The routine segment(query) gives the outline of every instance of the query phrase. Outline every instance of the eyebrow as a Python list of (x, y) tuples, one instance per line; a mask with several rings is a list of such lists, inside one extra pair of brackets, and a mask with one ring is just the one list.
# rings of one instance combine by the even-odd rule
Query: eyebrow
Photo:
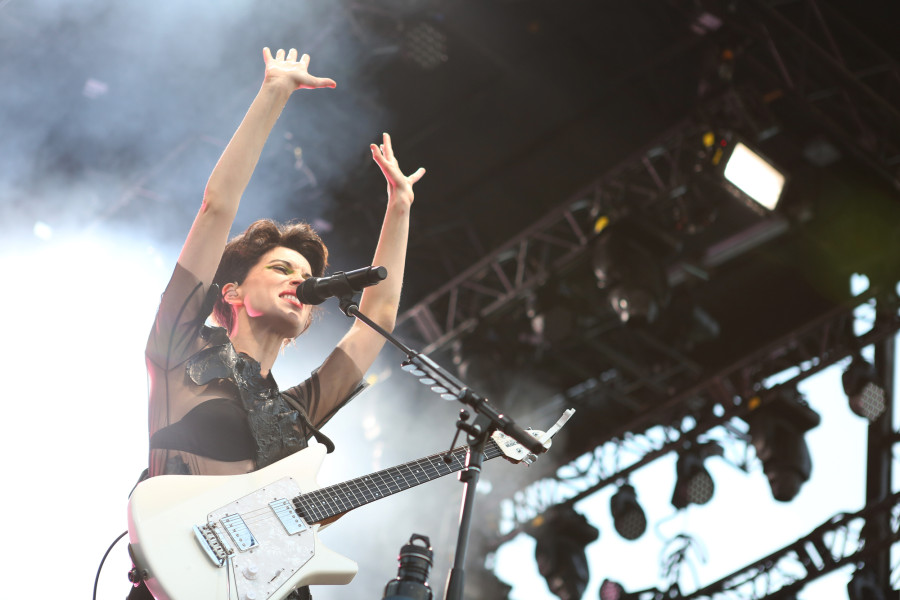
[[(271, 260), (267, 265), (268, 266), (278, 263), (282, 264), (290, 268), (295, 271), (301, 271), (295, 264), (290, 261), (283, 259), (276, 258)], [(312, 274), (308, 272), (301, 272), (301, 275), (306, 278), (312, 277)]]

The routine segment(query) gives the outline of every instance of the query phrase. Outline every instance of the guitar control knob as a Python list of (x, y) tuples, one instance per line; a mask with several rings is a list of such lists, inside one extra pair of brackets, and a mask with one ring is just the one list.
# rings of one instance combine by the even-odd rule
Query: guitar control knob
[(257, 600), (258, 597), (256, 593), (252, 591), (248, 591), (244, 596), (244, 600)]
[[(258, 575), (258, 568), (255, 564), (250, 564), (245, 567), (242, 572), (243, 576), (247, 579), (251, 580), (255, 579)], [(252, 598), (248, 598), (248, 600), (254, 600), (255, 596)]]

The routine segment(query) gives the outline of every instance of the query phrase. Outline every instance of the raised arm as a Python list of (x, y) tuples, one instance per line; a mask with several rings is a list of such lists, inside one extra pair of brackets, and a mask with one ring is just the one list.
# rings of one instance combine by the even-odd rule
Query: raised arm
[[(360, 311), (388, 331), (392, 330), (396, 321), (404, 272), (409, 227), (410, 209), (414, 199), (413, 186), (426, 172), (421, 167), (410, 176), (403, 175), (393, 151), (390, 136), (385, 133), (381, 145), (371, 144), (373, 158), (384, 174), (387, 184), (388, 200), (384, 220), (372, 263), (373, 265), (387, 267), (388, 277), (378, 285), (366, 288), (361, 297)], [(385, 339), (358, 320), (338, 345), (346, 352), (363, 373), (371, 366), (383, 345)]]
[(298, 60), (296, 49), (286, 52), (280, 48), (273, 57), (268, 47), (263, 52), (265, 64), (265, 77), (262, 85), (246, 114), (211, 173), (200, 210), (194, 221), (180, 255), (179, 264), (193, 274), (207, 286), (211, 283), (217, 268), (243, 193), (249, 182), (270, 132), (293, 91), (303, 88), (311, 89), (336, 86), (332, 79), (315, 77), (308, 73), (309, 55), (305, 54)]

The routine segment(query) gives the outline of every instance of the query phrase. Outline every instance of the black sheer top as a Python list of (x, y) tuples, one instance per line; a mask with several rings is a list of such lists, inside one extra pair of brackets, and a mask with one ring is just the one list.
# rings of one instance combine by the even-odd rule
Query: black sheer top
[(162, 299), (155, 323), (148, 340), (146, 354), (150, 383), (150, 474), (239, 474), (266, 466), (307, 446), (308, 439), (318, 431), (338, 409), (364, 388), (359, 370), (350, 358), (339, 349), (335, 349), (309, 379), (294, 387), (280, 391), (271, 373), (266, 377), (261, 376), (259, 363), (248, 355), (236, 352), (224, 329), (204, 325), (218, 290), (209, 290), (178, 264)]

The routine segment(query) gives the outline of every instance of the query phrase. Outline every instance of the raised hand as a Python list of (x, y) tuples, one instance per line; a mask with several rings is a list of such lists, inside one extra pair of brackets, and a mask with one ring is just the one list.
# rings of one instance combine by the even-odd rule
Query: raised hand
[(267, 46), (263, 51), (266, 68), (265, 75), (266, 82), (285, 82), (290, 85), (292, 90), (299, 89), (333, 88), (337, 86), (333, 79), (316, 77), (309, 74), (308, 69), (310, 58), (309, 54), (304, 54), (297, 60), (298, 51), (292, 47), (287, 53), (282, 49), (278, 49), (274, 57)]
[(371, 144), (370, 148), (375, 161), (381, 169), (386, 179), (388, 195), (391, 199), (401, 197), (411, 203), (414, 197), (413, 186), (426, 172), (424, 168), (420, 168), (408, 176), (404, 175), (400, 168), (392, 148), (390, 136), (384, 132), (382, 145)]

